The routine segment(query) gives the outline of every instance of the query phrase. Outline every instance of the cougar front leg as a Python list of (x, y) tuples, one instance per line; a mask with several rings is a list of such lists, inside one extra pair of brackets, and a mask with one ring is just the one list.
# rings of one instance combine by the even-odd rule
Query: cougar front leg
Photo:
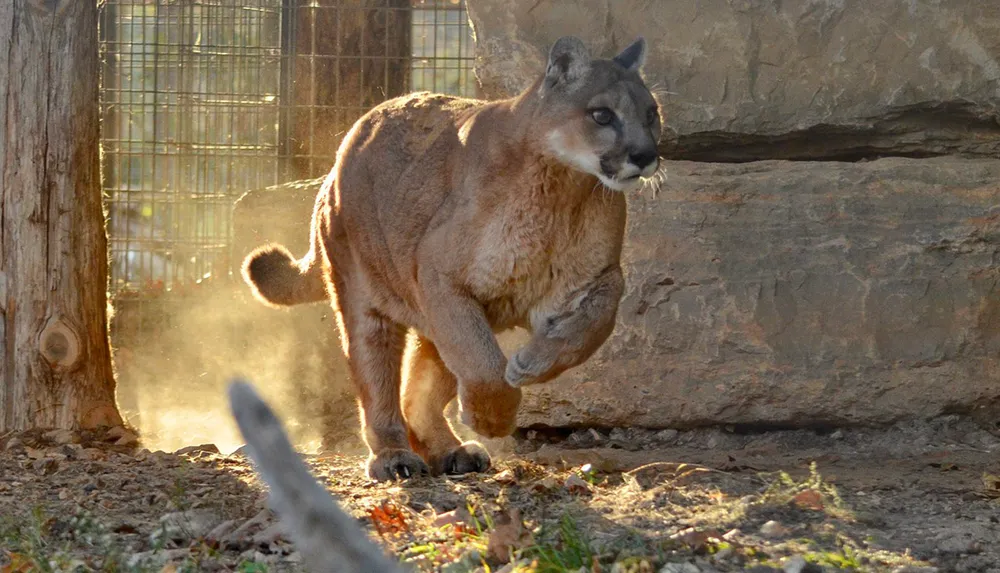
[(624, 289), (624, 280), (620, 267), (616, 265), (606, 270), (593, 281), (582, 288), (568, 294), (561, 304), (534, 320), (531, 339), (511, 357), (506, 366), (505, 379), (511, 386), (516, 387), (547, 382), (568, 369), (583, 363), (604, 343), (613, 330), (619, 301)]
[(487, 437), (503, 437), (511, 434), (515, 428), (517, 409), (521, 400), (521, 390), (513, 387), (504, 381), (504, 371), (507, 361), (480, 304), (442, 280), (442, 277), (421, 277), (427, 326), (425, 334), (434, 344), (445, 366), (457, 379), (457, 389), (462, 421), (476, 432)]
[(491, 461), (488, 452), (479, 443), (472, 441), (461, 443), (444, 414), (444, 409), (457, 393), (457, 380), (443, 363), (434, 344), (424, 337), (415, 336), (410, 339), (404, 356), (402, 402), (403, 413), (408, 426), (410, 443), (414, 451), (421, 455), (430, 467), (433, 475), (447, 474), (464, 474), (488, 469)]

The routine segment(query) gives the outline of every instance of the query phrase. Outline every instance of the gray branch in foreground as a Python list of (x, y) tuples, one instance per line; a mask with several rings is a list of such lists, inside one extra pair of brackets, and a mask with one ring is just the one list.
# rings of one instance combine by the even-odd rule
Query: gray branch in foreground
[(231, 411), (247, 444), (247, 450), (259, 473), (270, 488), (269, 503), (284, 524), (291, 540), (302, 554), (304, 564), (312, 572), (345, 573), (349, 572), (402, 573), (400, 565), (389, 558), (378, 545), (372, 542), (354, 519), (339, 507), (330, 494), (314, 477), (302, 458), (293, 448), (278, 418), (249, 382), (237, 378), (230, 382), (228, 390)]

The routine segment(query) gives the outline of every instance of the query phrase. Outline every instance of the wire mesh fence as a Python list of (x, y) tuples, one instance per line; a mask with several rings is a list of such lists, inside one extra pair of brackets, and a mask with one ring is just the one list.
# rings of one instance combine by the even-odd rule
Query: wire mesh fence
[[(322, 426), (324, 440), (354, 426), (353, 401), (341, 398), (349, 387), (328, 307), (278, 313), (253, 303), (233, 272), (249, 241), (256, 243), (261, 226), (274, 238), (275, 228), (234, 222), (236, 200), (267, 188), (279, 188), (277, 204), (285, 208), (295, 202), (291, 188), (307, 189), (333, 166), (337, 146), (352, 123), (380, 101), (418, 89), (476, 96), (471, 34), (462, 0), (104, 0), (101, 8), (103, 181), (109, 220), (111, 292), (115, 312), (111, 327), (120, 408), (151, 442), (166, 447), (220, 438), (215, 422), (225, 410), (218, 384), (236, 370), (264, 377), (287, 414), (304, 420), (301, 431)], [(307, 215), (265, 207), (254, 212), (261, 219), (287, 218), (291, 246), (307, 237)]]
[(99, 28), (103, 59), (102, 98), (104, 190), (108, 198), (112, 293), (115, 297), (181, 290), (230, 272), (233, 202), (247, 190), (325, 174), (331, 167), (341, 138), (356, 119), (380, 101), (418, 89), (463, 95), (476, 95), (471, 34), (462, 0), (104, 0)]

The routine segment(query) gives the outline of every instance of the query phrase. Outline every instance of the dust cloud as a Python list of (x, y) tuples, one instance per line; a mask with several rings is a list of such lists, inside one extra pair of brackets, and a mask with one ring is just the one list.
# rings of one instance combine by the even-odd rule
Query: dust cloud
[(124, 417), (139, 431), (142, 445), (151, 450), (174, 451), (182, 447), (210, 443), (229, 454), (244, 443), (227, 407), (226, 387), (232, 376), (241, 375), (250, 380), (281, 417), (295, 446), (305, 452), (328, 451), (357, 452), (360, 445), (357, 411), (330, 306), (320, 303), (280, 310), (263, 306), (255, 300), (237, 276), (192, 287), (185, 293), (168, 292), (156, 297), (116, 297), (112, 322), (112, 343), (118, 382), (118, 401)]

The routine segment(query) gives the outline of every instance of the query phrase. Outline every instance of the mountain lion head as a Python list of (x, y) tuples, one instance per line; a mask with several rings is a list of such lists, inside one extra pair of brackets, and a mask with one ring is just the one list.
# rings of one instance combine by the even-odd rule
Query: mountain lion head
[(639, 74), (644, 59), (646, 47), (644, 39), (640, 38), (612, 59), (593, 59), (581, 39), (567, 36), (560, 39), (551, 47), (545, 76), (539, 89), (544, 111), (548, 150), (560, 162), (598, 177), (605, 186), (616, 191), (627, 191), (640, 187), (644, 179), (653, 175), (659, 167), (657, 145), (662, 129), (659, 105)]

